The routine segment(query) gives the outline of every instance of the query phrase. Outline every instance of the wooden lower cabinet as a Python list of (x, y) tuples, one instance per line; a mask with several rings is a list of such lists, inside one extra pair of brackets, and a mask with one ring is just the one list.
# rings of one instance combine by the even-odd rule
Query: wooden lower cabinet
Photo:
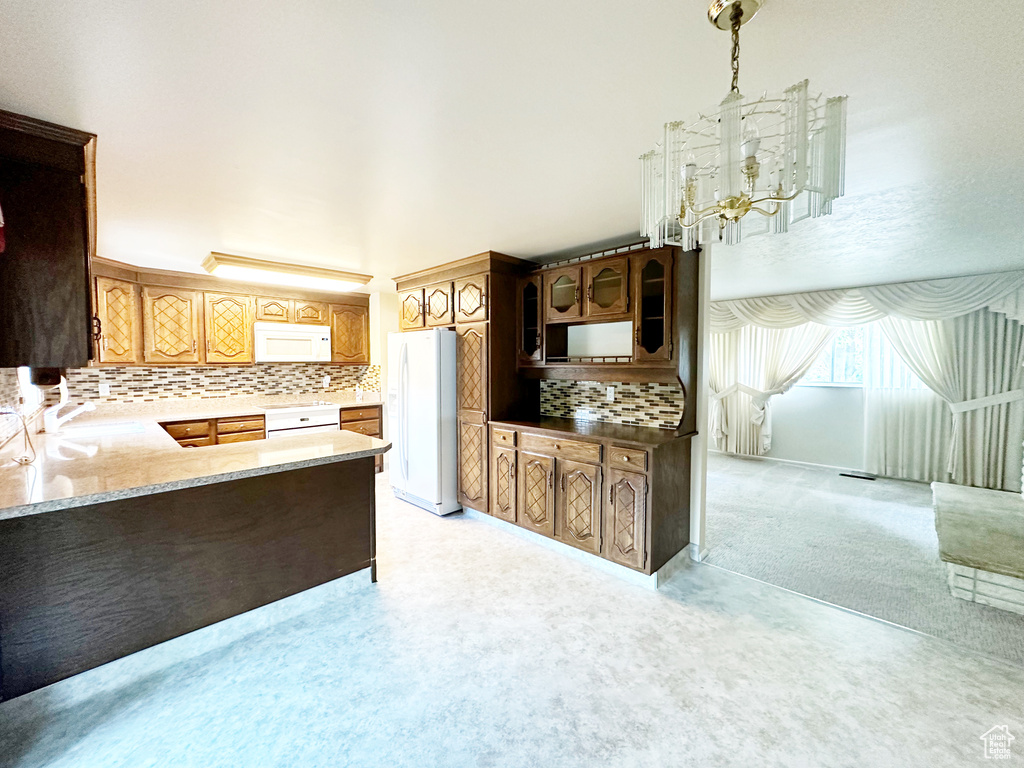
[(623, 565), (642, 570), (646, 563), (646, 533), (647, 481), (645, 475), (611, 468), (608, 475), (608, 503), (605, 508), (603, 527), (604, 537), (604, 550), (606, 557)]
[(585, 551), (597, 554), (601, 551), (601, 467), (573, 461), (559, 461), (557, 465), (558, 479), (556, 486), (556, 538)]
[[(359, 405), (350, 407), (341, 407), (340, 412), (341, 429), (379, 438), (382, 437), (382, 407), (378, 405)], [(375, 458), (375, 473), (383, 472), (383, 456), (378, 454)]]
[(516, 522), (516, 514), (517, 458), (515, 449), (492, 447), (491, 456), (491, 472), (490, 485), (491, 495), (490, 512), (494, 516), (509, 522)]
[(482, 420), (482, 415), (478, 415), (474, 418), (460, 415), (458, 427), (458, 500), (463, 506), (480, 511), (488, 511), (487, 478), (488, 471), (487, 456), (487, 426)]
[(518, 507), (517, 522), (522, 527), (550, 537), (554, 535), (555, 506), (554, 477), (555, 458), (521, 451), (518, 460)]

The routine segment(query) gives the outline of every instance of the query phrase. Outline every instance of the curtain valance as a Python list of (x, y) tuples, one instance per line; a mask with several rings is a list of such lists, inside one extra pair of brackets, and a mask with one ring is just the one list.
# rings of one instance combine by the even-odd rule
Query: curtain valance
[(836, 327), (847, 327), (865, 324), (890, 316), (912, 320), (934, 320), (954, 318), (987, 308), (1024, 323), (1024, 270), (1010, 272), (795, 294), (712, 302), (709, 309), (710, 329), (713, 333), (730, 332), (749, 325), (771, 328), (790, 328), (809, 322)]

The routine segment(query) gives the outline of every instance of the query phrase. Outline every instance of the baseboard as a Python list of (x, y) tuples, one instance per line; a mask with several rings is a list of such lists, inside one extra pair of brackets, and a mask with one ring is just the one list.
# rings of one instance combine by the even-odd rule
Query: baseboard
[(644, 574), (589, 553), (577, 549), (569, 545), (499, 519), (480, 511), (463, 506), (463, 514), (465, 518), (489, 524), (525, 540), (529, 541), (636, 585), (648, 589), (656, 590), (675, 574), (688, 567), (692, 561), (689, 547), (685, 547), (656, 572), (650, 575)]
[(769, 461), (836, 471), (876, 476), (866, 470), (832, 465), (786, 459), (770, 456), (757, 456), (727, 452), (713, 449), (709, 449), (709, 453), (738, 458), (746, 460), (765, 461)]

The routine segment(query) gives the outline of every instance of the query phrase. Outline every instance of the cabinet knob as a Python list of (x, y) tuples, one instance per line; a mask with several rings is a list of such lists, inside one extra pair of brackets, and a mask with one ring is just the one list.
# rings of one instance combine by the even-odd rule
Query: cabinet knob
[(624, 462), (628, 463), (630, 460), (629, 456), (623, 456), (622, 459)]

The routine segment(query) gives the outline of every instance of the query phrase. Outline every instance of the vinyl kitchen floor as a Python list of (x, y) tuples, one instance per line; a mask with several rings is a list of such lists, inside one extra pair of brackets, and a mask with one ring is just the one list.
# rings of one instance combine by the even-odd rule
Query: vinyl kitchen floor
[(0, 765), (82, 767), (434, 766), (855, 766), (957, 766), (984, 763), (982, 733), (1005, 724), (1024, 746), (1024, 670), (915, 633), (837, 609), (713, 567), (695, 564), (653, 593), (484, 523), (456, 516), (442, 520), (393, 499), (382, 477), (379, 488), (379, 584), (347, 578), (131, 656), (0, 706)]

